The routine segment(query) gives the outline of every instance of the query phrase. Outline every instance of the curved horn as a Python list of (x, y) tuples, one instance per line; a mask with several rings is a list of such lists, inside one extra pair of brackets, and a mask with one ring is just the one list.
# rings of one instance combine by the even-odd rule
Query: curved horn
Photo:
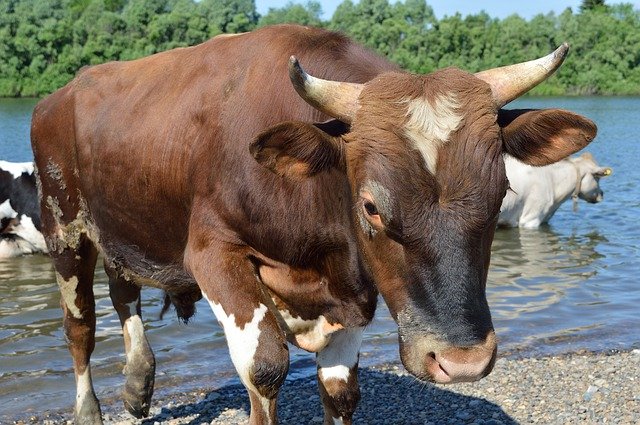
[(352, 122), (359, 107), (358, 99), (363, 87), (362, 84), (343, 82), (338, 82), (320, 79), (309, 75), (304, 71), (295, 57), (291, 56), (289, 60), (289, 76), (296, 91), (305, 101), (315, 108), (339, 120), (348, 124)]
[(517, 64), (500, 67), (479, 72), (475, 74), (476, 77), (488, 83), (491, 87), (496, 105), (500, 108), (515, 99), (522, 95), (546, 79), (561, 65), (569, 50), (569, 45), (565, 42), (552, 53), (544, 57), (534, 60)]

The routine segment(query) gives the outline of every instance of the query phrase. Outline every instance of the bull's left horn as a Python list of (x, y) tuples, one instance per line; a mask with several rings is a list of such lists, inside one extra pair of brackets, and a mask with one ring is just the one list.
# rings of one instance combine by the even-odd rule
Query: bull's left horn
[(291, 56), (289, 63), (289, 75), (296, 92), (308, 103), (315, 108), (328, 115), (348, 124), (351, 124), (359, 107), (358, 99), (363, 88), (362, 84), (324, 80), (309, 75), (304, 71), (295, 57)]
[(476, 77), (488, 83), (491, 87), (496, 105), (500, 108), (515, 99), (522, 95), (546, 79), (562, 64), (569, 50), (569, 45), (565, 42), (552, 53), (544, 57), (534, 60), (517, 64), (500, 67), (479, 72), (475, 74)]

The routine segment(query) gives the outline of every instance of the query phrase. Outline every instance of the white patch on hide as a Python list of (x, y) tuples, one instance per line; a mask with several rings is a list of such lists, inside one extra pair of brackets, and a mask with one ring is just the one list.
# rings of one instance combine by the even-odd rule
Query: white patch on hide
[(127, 359), (125, 367), (126, 369), (127, 365), (133, 364), (135, 357), (142, 354), (147, 344), (144, 332), (144, 326), (140, 317), (135, 312), (135, 306), (134, 309), (134, 314), (125, 321), (124, 327), (130, 342), (129, 349), (126, 354)]
[(24, 173), (32, 174), (34, 170), (34, 166), (32, 162), (14, 163), (0, 160), (0, 169), (7, 171), (13, 175), (14, 179), (18, 178)]
[(6, 238), (2, 238), (0, 241), (0, 259), (12, 258), (34, 253), (32, 245), (26, 241), (20, 238), (12, 239)]
[(11, 200), (7, 199), (5, 201), (0, 204), (0, 219), (4, 218), (8, 218), (11, 219), (17, 217), (17, 213), (11, 206), (10, 201)]
[(91, 399), (95, 398), (94, 390), (92, 384), (92, 379), (89, 365), (88, 365), (83, 373), (76, 376), (76, 385), (77, 389), (76, 394), (76, 408), (79, 410), (84, 403), (87, 398)]
[(259, 397), (262, 408), (266, 419), (268, 424), (272, 424), (271, 418), (269, 413), (270, 411), (271, 400), (267, 399), (269, 398), (262, 397), (259, 393), (255, 393), (256, 396)]
[(37, 230), (32, 220), (32, 218), (22, 213), (19, 223), (11, 228), (11, 233), (16, 235), (28, 242), (33, 246), (32, 252), (47, 252), (46, 242), (41, 232)]
[(331, 324), (322, 315), (315, 319), (311, 320), (307, 320), (297, 317), (293, 317), (288, 310), (278, 310), (288, 329), (289, 333), (293, 335), (295, 340), (295, 344), (300, 348), (310, 352), (317, 352), (323, 349), (329, 343), (332, 333), (343, 327), (341, 325)]
[(441, 96), (436, 97), (433, 103), (423, 98), (414, 99), (408, 102), (407, 121), (405, 128), (405, 134), (411, 141), (414, 147), (422, 154), (428, 170), (435, 175), (439, 148), (447, 141), (451, 133), (457, 130), (462, 118), (458, 113), (459, 103), (453, 96)]
[(265, 316), (268, 309), (264, 304), (261, 304), (254, 310), (251, 322), (246, 323), (243, 328), (237, 326), (234, 314), (227, 315), (222, 306), (208, 299), (203, 291), (203, 296), (209, 303), (217, 319), (223, 327), (232, 361), (244, 385), (258, 396), (259, 393), (249, 378), (254, 362), (254, 356), (258, 347), (260, 332), (259, 325)]
[(56, 272), (56, 278), (60, 291), (63, 300), (68, 309), (75, 318), (80, 319), (83, 317), (78, 307), (76, 306), (75, 301), (77, 296), (77, 292), (78, 280), (77, 276), (72, 276), (69, 280), (65, 280), (60, 274)]
[(334, 334), (329, 345), (317, 354), (317, 363), (319, 367), (318, 373), (321, 380), (325, 381), (331, 379), (341, 380), (347, 382), (350, 374), (350, 370), (357, 364), (358, 359), (358, 355), (362, 340), (364, 327), (342, 329)]

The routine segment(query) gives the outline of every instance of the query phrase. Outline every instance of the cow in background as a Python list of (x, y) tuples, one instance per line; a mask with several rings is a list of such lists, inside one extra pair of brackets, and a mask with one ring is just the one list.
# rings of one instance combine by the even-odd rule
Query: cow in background
[(498, 222), (498, 226), (511, 227), (536, 228), (550, 220), (561, 204), (573, 197), (575, 203), (578, 197), (590, 203), (599, 203), (603, 198), (603, 192), (600, 187), (599, 179), (612, 173), (611, 168), (599, 166), (591, 154), (586, 152), (577, 157), (568, 158), (553, 164), (541, 167), (535, 167), (525, 164), (507, 154), (505, 158), (505, 168), (510, 185), (510, 189), (503, 200)]
[(34, 173), (34, 167), (32, 162), (18, 163), (0, 161), (0, 258), (8, 258), (47, 251), (45, 240), (40, 230), (40, 209)]

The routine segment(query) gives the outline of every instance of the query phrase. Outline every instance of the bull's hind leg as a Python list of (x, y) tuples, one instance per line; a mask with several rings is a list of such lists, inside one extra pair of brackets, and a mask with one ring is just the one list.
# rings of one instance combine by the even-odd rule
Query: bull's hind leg
[(352, 417), (360, 397), (357, 373), (359, 351), (362, 339), (363, 328), (342, 329), (334, 333), (328, 345), (321, 351), (317, 355), (318, 382), (324, 410), (324, 425), (342, 424), (346, 425), (352, 423)]
[(132, 415), (138, 418), (146, 417), (149, 412), (154, 386), (155, 374), (155, 359), (151, 348), (145, 335), (141, 312), (140, 287), (118, 275), (116, 271), (105, 264), (105, 269), (109, 277), (109, 291), (112, 302), (118, 314), (123, 331), (126, 357), (126, 364), (124, 370), (126, 378), (122, 396), (125, 407)]
[(285, 335), (279, 327), (275, 316), (268, 310), (256, 277), (254, 267), (248, 258), (246, 249), (237, 245), (216, 246), (189, 250), (187, 264), (224, 330), (232, 361), (244, 385), (249, 393), (251, 405), (250, 424), (277, 424), (276, 400), (278, 392), (287, 374), (289, 365), (289, 354)]
[(74, 414), (77, 424), (102, 424), (99, 404), (93, 388), (90, 367), (90, 358), (95, 346), (95, 329), (96, 325), (95, 304), (93, 289), (93, 280), (97, 254), (96, 250), (92, 242), (82, 235), (74, 246), (67, 245), (63, 248), (51, 251), (56, 272), (56, 278), (60, 289), (64, 331), (70, 352), (72, 356), (77, 388)]

